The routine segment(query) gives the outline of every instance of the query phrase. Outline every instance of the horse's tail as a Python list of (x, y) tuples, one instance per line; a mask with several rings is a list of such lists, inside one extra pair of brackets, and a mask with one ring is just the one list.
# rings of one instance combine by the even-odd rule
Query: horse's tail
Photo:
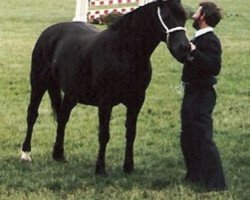
[(54, 53), (57, 47), (60, 38), (57, 34), (56, 30), (54, 30), (53, 26), (48, 28), (42, 33), (38, 39), (33, 51), (32, 60), (33, 60), (32, 67), (33, 76), (32, 77), (38, 86), (43, 86), (46, 91), (48, 91), (49, 96), (51, 101), (51, 105), (55, 119), (56, 119), (57, 116), (61, 105), (62, 99), (61, 90), (56, 76), (53, 75), (53, 69), (55, 69), (53, 65), (55, 64), (53, 60), (54, 58)]
[(62, 100), (62, 95), (60, 87), (55, 83), (54, 83), (50, 84), (50, 85), (48, 89), (49, 96), (51, 101), (51, 105), (53, 112), (54, 118), (57, 119), (57, 118), (61, 104)]

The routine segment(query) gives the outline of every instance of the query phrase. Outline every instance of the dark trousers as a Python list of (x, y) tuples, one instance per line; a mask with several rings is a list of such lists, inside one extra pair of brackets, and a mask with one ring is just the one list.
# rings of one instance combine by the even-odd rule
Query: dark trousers
[(211, 190), (222, 190), (226, 189), (226, 185), (222, 167), (221, 164), (219, 153), (215, 144), (213, 141), (213, 123), (212, 114), (216, 101), (216, 94), (214, 89), (212, 86), (208, 87), (185, 86), (181, 112), (181, 146), (186, 166), (187, 172), (185, 179), (192, 182), (198, 182), (205, 186), (206, 189)]

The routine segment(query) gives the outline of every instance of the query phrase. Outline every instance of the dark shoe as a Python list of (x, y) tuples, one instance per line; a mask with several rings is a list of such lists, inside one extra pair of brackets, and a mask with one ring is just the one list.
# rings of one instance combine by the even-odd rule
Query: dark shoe
[(214, 177), (203, 181), (201, 181), (207, 191), (223, 191), (227, 190), (226, 181), (225, 183), (224, 177), (218, 178), (219, 177)]
[(226, 185), (220, 185), (218, 186), (214, 186), (210, 187), (212, 186), (207, 186), (206, 189), (208, 192), (211, 192), (216, 191), (214, 192), (219, 191), (217, 192), (222, 191), (228, 190), (227, 189)]
[(198, 183), (199, 181), (199, 177), (195, 175), (187, 174), (186, 175), (184, 179), (186, 181), (192, 183)]

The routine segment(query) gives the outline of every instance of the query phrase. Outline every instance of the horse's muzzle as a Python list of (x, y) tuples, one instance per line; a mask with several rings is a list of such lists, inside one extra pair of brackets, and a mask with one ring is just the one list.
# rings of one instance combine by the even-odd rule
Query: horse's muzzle
[(176, 46), (171, 49), (169, 47), (169, 49), (171, 53), (175, 58), (178, 62), (183, 63), (188, 62), (192, 60), (192, 57), (190, 55), (191, 45), (188, 43), (180, 43), (180, 44)]

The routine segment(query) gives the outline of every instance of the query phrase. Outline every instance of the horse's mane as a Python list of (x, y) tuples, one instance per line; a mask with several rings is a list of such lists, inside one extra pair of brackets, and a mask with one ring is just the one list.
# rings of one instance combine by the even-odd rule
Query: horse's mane
[[(152, 13), (154, 9), (152, 8), (156, 7), (156, 2), (151, 2), (130, 12), (121, 17), (119, 20), (109, 26), (109, 28), (115, 30), (120, 28), (124, 28), (124, 29), (129, 31), (131, 27), (138, 26), (142, 23), (143, 20), (140, 20), (135, 22), (133, 19), (137, 18), (134, 16), (140, 16), (146, 18), (150, 17), (147, 15), (151, 13)], [(176, 16), (182, 20), (186, 20), (187, 16), (186, 12), (182, 5), (181, 6), (180, 0), (173, 0), (168, 2), (167, 2), (169, 7), (172, 12), (177, 14)], [(145, 9), (147, 10), (145, 13)], [(135, 23), (137, 24), (132, 24)]]
[[(153, 6), (151, 5), (156, 3), (154, 2), (150, 2), (152, 3), (149, 3), (143, 6), (144, 8), (142, 11), (142, 7), (138, 7), (138, 8), (122, 16), (119, 20), (112, 24), (111, 24), (109, 28), (114, 30), (118, 29), (122, 27), (124, 27), (124, 29), (129, 30), (132, 26), (136, 26), (136, 25), (138, 26), (139, 24), (133, 24), (134, 22), (135, 16), (142, 15), (143, 15), (143, 10), (144, 10), (146, 6), (148, 8)], [(146, 15), (145, 17), (147, 17)]]

